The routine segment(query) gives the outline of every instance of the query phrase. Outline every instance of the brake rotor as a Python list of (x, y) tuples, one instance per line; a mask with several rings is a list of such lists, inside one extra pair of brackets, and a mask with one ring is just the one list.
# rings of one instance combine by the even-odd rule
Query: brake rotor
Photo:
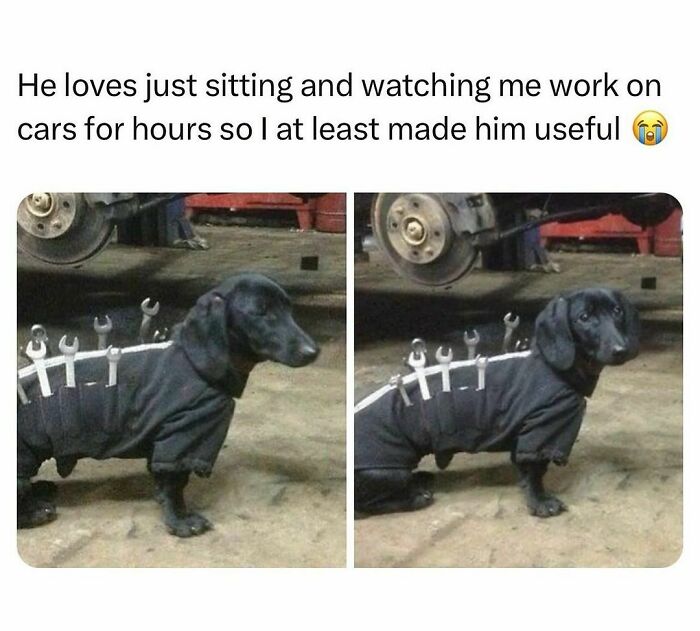
[(113, 228), (112, 221), (101, 211), (88, 206), (83, 195), (78, 193), (33, 193), (24, 198), (17, 209), (17, 238), (19, 248), (24, 252), (44, 262), (61, 265), (73, 265), (78, 264), (94, 256), (108, 244)]
[(373, 229), (378, 245), (398, 273), (418, 283), (438, 286), (452, 283), (468, 272), (474, 264), (478, 253), (467, 236), (454, 230), (452, 214), (457, 211), (439, 195), (422, 193), (377, 194), (374, 200), (371, 215)]

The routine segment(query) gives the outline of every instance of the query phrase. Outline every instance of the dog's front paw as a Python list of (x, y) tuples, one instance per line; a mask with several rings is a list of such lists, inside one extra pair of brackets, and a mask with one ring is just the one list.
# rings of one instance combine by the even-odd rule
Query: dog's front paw
[(419, 510), (427, 507), (433, 504), (434, 500), (433, 493), (426, 489), (416, 490), (411, 499), (411, 504), (409, 510)]
[(169, 533), (181, 538), (185, 538), (200, 535), (214, 527), (208, 519), (197, 513), (192, 513), (180, 518), (171, 518), (166, 523)]
[(566, 504), (553, 495), (544, 495), (528, 503), (528, 507), (531, 515), (537, 516), (542, 518), (546, 518), (558, 515), (567, 510)]
[(17, 523), (17, 527), (21, 529), (37, 527), (55, 520), (57, 516), (56, 508), (54, 504), (48, 501), (33, 499), (28, 505), (18, 507)]

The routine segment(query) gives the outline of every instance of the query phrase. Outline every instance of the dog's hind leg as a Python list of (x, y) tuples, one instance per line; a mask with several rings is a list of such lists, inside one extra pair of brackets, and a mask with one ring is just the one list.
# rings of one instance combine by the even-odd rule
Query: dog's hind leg
[(549, 465), (548, 460), (528, 463), (516, 463), (519, 475), (519, 483), (524, 492), (528, 509), (531, 515), (545, 518), (558, 515), (567, 510), (566, 505), (555, 496), (545, 491), (543, 483), (543, 478)]
[(156, 499), (162, 506), (164, 521), (169, 532), (177, 537), (189, 537), (199, 535), (213, 528), (211, 522), (201, 515), (187, 510), (184, 498), (184, 489), (189, 479), (189, 472), (152, 472), (156, 485)]
[(377, 514), (417, 510), (429, 506), (433, 501), (432, 492), (426, 488), (425, 482), (426, 478), (419, 473), (414, 474), (408, 469), (368, 469), (354, 471), (355, 499), (355, 509), (358, 513)]
[(29, 478), (21, 478), (17, 477), (17, 528), (30, 528), (42, 525), (55, 520), (57, 516), (55, 504), (48, 499), (46, 494), (36, 491), (41, 491), (42, 487), (37, 488), (31, 482)]

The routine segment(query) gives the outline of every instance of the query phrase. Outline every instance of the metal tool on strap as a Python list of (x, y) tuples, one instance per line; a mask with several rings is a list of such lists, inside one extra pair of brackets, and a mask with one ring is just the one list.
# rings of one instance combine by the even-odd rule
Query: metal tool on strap
[(425, 373), (426, 359), (426, 349), (425, 342), (420, 338), (415, 338), (412, 343), (412, 351), (409, 355), (407, 361), (408, 365), (416, 372), (422, 398), (427, 401), (431, 397)]
[(59, 350), (65, 359), (66, 386), (73, 388), (76, 386), (75, 375), (75, 365), (74, 367), (75, 356), (79, 349), (79, 341), (77, 337), (74, 337), (72, 345), (68, 345), (66, 335), (64, 335), (59, 342)]
[(26, 351), (27, 357), (29, 357), (35, 365), (42, 395), (44, 397), (48, 397), (52, 395), (52, 393), (45, 363), (46, 351), (46, 346), (44, 342), (39, 342), (39, 348), (35, 350), (32, 341), (27, 346)]
[(94, 317), (93, 326), (98, 338), (98, 344), (97, 346), (98, 350), (103, 350), (107, 348), (108, 335), (112, 331), (113, 327), (112, 321), (108, 315), (106, 315), (104, 324), (100, 324), (99, 317)]
[(480, 337), (477, 330), (473, 329), (473, 336), (469, 337), (469, 332), (467, 329), (464, 333), (464, 342), (467, 347), (468, 351), (468, 359), (473, 360), (476, 356), (476, 352), (477, 346), (480, 340)]
[(477, 390), (484, 390), (486, 386), (486, 370), (488, 362), (488, 358), (484, 356), (479, 355), (476, 359), (476, 365), (478, 373), (478, 383)]
[(505, 353), (509, 352), (512, 337), (520, 322), (519, 316), (514, 316), (510, 312), (505, 315), (503, 320), (505, 325), (505, 329), (503, 341), (502, 352)]
[(121, 349), (110, 346), (107, 350), (106, 357), (109, 365), (108, 386), (113, 386), (117, 385), (118, 368), (118, 364), (121, 358), (122, 353)]
[(161, 343), (167, 341), (169, 333), (169, 328), (165, 327), (162, 332), (160, 329), (156, 330), (154, 334), (152, 339), (153, 343)]
[(152, 318), (158, 314), (160, 306), (159, 302), (156, 302), (151, 308), (149, 305), (151, 299), (148, 297), (141, 303), (142, 319), (140, 330), (140, 338), (142, 343), (146, 343), (146, 339), (149, 331)]
[(27, 405), (29, 402), (29, 400), (18, 376), (17, 381), (17, 391), (20, 401), (23, 405)]
[(523, 339), (518, 339), (515, 345), (515, 350), (516, 352), (520, 352), (529, 350), (529, 339), (527, 338), (521, 338)]
[(443, 392), (451, 392), (450, 373), (450, 364), (453, 358), (453, 353), (451, 348), (448, 348), (447, 353), (443, 353), (443, 348), (441, 345), (437, 350), (435, 356), (436, 360), (440, 366), (441, 370), (442, 384), (442, 388)]
[(36, 343), (36, 345), (43, 342), (46, 347), (46, 352), (47, 356), (50, 355), (48, 334), (46, 328), (40, 324), (36, 324), (31, 327), (31, 337), (32, 341)]
[(406, 406), (411, 406), (412, 404), (404, 385), (403, 381), (403, 377), (399, 374), (398, 374), (391, 377), (389, 382), (391, 386), (396, 387), (402, 397), (403, 401)]

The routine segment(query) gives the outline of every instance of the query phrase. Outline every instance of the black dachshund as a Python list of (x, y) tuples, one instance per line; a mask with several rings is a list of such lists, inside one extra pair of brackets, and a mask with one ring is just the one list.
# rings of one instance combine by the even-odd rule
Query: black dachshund
[(637, 311), (621, 293), (607, 289), (584, 289), (553, 299), (537, 317), (535, 325), (535, 345), (532, 351), (513, 353), (491, 358), (486, 369), (485, 388), (478, 390), (474, 361), (456, 362), (450, 370), (450, 392), (444, 392), (438, 367), (428, 369), (428, 381), (431, 397), (424, 401), (415, 378), (405, 378), (405, 391), (411, 403), (407, 405), (395, 386), (386, 386), (360, 402), (355, 409), (355, 508), (358, 513), (371, 514), (415, 510), (432, 504), (432, 494), (425, 486), (426, 475), (414, 471), (423, 456), (434, 453), (439, 467), (447, 466), (453, 454), (459, 452), (509, 452), (517, 469), (530, 514), (548, 518), (566, 510), (564, 503), (544, 490), (543, 477), (550, 462), (565, 465), (579, 431), (588, 397), (592, 395), (603, 366), (621, 364), (637, 356), (639, 349), (639, 319)]
[(234, 399), (241, 396), (252, 368), (266, 359), (297, 368), (311, 363), (319, 353), (318, 345), (293, 321), (289, 296), (273, 281), (256, 273), (233, 276), (199, 299), (182, 324), (176, 325), (171, 342), (122, 349), (116, 385), (108, 386), (108, 367), (104, 351), (78, 353), (75, 364), (76, 387), (67, 387), (64, 360), (58, 357), (47, 361), (51, 396), (42, 396), (36, 372), (30, 368), (19, 372), (29, 403), (18, 403), (18, 527), (33, 527), (56, 519), (55, 505), (41, 491), (47, 484), (30, 482), (44, 460), (55, 458), (59, 475), (68, 476), (79, 458), (145, 458), (157, 485), (156, 498), (162, 505), (165, 524), (172, 534), (183, 537), (201, 534), (213, 527), (205, 517), (187, 510), (183, 493), (191, 472), (208, 478), (227, 434), (235, 406)]

